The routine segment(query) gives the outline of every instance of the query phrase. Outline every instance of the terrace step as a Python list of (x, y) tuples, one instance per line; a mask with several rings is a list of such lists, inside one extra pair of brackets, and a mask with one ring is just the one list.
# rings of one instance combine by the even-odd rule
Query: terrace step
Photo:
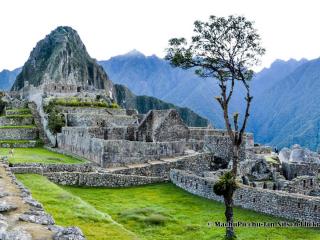
[(15, 126), (32, 125), (34, 121), (33, 116), (29, 114), (25, 115), (13, 115), (1, 116), (0, 119), (0, 126)]
[(9, 109), (5, 111), (7, 112), (5, 112), (7, 116), (10, 115), (24, 115), (31, 114), (31, 112), (29, 108), (18, 108), (16, 109)]
[(0, 140), (34, 140), (38, 139), (38, 129), (34, 126), (0, 126)]
[(10, 147), (17, 148), (33, 148), (43, 144), (41, 140), (0, 140), (0, 147), (3, 148), (12, 148)]

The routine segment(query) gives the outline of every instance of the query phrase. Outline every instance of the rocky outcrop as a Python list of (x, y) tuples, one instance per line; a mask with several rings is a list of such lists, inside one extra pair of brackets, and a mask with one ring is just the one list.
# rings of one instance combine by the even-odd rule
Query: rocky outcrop
[(92, 88), (99, 89), (104, 89), (108, 91), (112, 91), (112, 83), (101, 66), (97, 64), (96, 60), (91, 58), (88, 53), (85, 46), (81, 40), (77, 32), (70, 27), (59, 26), (42, 40), (38, 42), (36, 46), (32, 51), (29, 58), (23, 67), (22, 71), (18, 76), (11, 90), (19, 90), (25, 86), (27, 82), (36, 87), (46, 83), (65, 84), (80, 87), (83, 89), (88, 89)]

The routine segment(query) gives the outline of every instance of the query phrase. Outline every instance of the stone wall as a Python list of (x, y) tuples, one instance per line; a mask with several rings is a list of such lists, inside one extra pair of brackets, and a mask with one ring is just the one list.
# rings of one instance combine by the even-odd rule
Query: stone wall
[(72, 114), (68, 113), (66, 118), (67, 122), (67, 126), (85, 127), (86, 126), (111, 126), (109, 125), (126, 126), (132, 124), (137, 124), (138, 120), (136, 117), (123, 115), (111, 115), (107, 113), (105, 114), (89, 114), (85, 113), (77, 114)]
[(288, 183), (287, 188), (286, 190), (291, 193), (300, 193), (306, 195), (310, 195), (310, 193), (319, 191), (320, 190), (319, 185), (319, 180), (314, 176), (299, 176)]
[(61, 134), (58, 134), (58, 147), (80, 156), (88, 159), (98, 164), (103, 167), (125, 166), (126, 164), (143, 163), (149, 160), (154, 160), (166, 157), (170, 157), (183, 155), (185, 151), (185, 147), (186, 143), (184, 141), (172, 142), (139, 142), (124, 140), (105, 140), (91, 137), (87, 135), (87, 130), (84, 128), (77, 129), (64, 127)]
[(3, 140), (33, 140), (38, 138), (38, 132), (37, 128), (0, 128), (0, 139)]
[(157, 161), (153, 163), (151, 162), (142, 166), (126, 168), (113, 171), (113, 173), (131, 175), (149, 176), (153, 176), (160, 177), (165, 179), (169, 179), (170, 171), (172, 169), (177, 169), (186, 170), (194, 172), (199, 173), (199, 174), (205, 171), (209, 171), (212, 169), (213, 159), (212, 155), (208, 153), (200, 153), (202, 154), (197, 154), (189, 156), (178, 157), (173, 161), (160, 161), (162, 162)]
[(42, 119), (37, 109), (37, 107), (36, 103), (32, 102), (30, 102), (29, 101), (28, 106), (32, 114), (34, 121), (34, 122), (38, 129), (39, 133), (39, 137), (43, 142), (45, 144), (49, 145), (50, 143), (50, 141), (46, 133), (44, 128)]
[(0, 147), (3, 148), (12, 148), (10, 147), (17, 148), (31, 148), (35, 147), (39, 145), (39, 141), (37, 140), (30, 140), (28, 141), (19, 141), (15, 142), (7, 141), (9, 142), (4, 141), (0, 142)]
[[(127, 115), (127, 111), (126, 109), (105, 108), (101, 108), (83, 107), (76, 107), (58, 106), (59, 110), (64, 113), (77, 114), (101, 114), (120, 115)], [(128, 110), (129, 114), (133, 112), (130, 110)]]
[(282, 162), (283, 175), (284, 175), (286, 179), (291, 180), (296, 177), (301, 176), (307, 175), (316, 176), (320, 175), (320, 164), (314, 163), (298, 163)]
[(25, 164), (13, 164), (11, 167), (11, 171), (14, 173), (33, 173), (43, 175), (44, 173), (55, 172), (90, 172), (95, 171), (95, 168), (90, 164), (50, 164), (32, 163), (28, 164), (24, 163)]
[[(320, 223), (320, 197), (314, 197), (280, 191), (277, 191), (265, 189), (255, 188), (241, 184), (239, 189), (236, 190), (234, 197), (234, 202), (236, 206), (268, 214), (279, 217), (282, 217), (295, 220)], [(223, 202), (223, 198), (214, 194), (213, 189), (214, 180), (201, 177), (179, 170), (170, 170), (170, 180), (176, 185), (193, 194), (217, 201)]]
[(44, 175), (51, 181), (55, 183), (63, 185), (97, 187), (107, 187), (111, 188), (120, 187), (126, 187), (142, 185), (163, 182), (164, 180), (158, 177), (150, 177), (131, 175), (127, 175), (104, 173), (95, 173), (69, 172), (58, 172), (56, 173), (45, 173)]
[(189, 130), (181, 118), (178, 112), (172, 108), (168, 110), (150, 110), (143, 119), (138, 127), (136, 139), (139, 141), (152, 142), (158, 142), (177, 141), (184, 140), (184, 141), (188, 140), (189, 136)]
[(12, 115), (13, 116), (10, 115), (6, 116), (0, 117), (0, 126), (17, 126), (28, 125), (32, 125), (34, 121), (32, 116), (20, 117), (19, 115), (19, 117)]
[(82, 90), (80, 86), (79, 87), (76, 85), (71, 84), (51, 83), (47, 83), (49, 84), (44, 84), (43, 87), (44, 92), (49, 94), (52, 93), (74, 93), (79, 92)]
[[(204, 141), (204, 150), (211, 152), (217, 157), (228, 160), (228, 161), (232, 159), (232, 145), (230, 139), (227, 135), (223, 134), (220, 135), (209, 135), (205, 136)], [(240, 157), (239, 155), (240, 161), (241, 161), (245, 160), (246, 156), (245, 151), (246, 140), (245, 142), (244, 140), (240, 148)]]

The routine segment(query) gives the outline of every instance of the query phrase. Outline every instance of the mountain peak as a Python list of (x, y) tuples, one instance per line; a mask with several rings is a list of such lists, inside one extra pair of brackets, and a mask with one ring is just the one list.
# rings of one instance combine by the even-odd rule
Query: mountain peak
[(92, 59), (89, 55), (77, 31), (70, 27), (66, 26), (60, 26), (55, 29), (43, 39), (38, 42), (32, 51), (27, 61), (23, 67), (22, 71), (18, 76), (11, 90), (19, 90), (24, 86), (26, 81), (35, 86), (51, 83), (74, 85), (81, 87), (84, 89), (90, 88), (103, 89), (110, 89), (112, 84), (107, 75), (101, 66), (97, 64), (96, 60)]
[(145, 57), (145, 55), (136, 49), (134, 49), (130, 51), (127, 53), (123, 55), (127, 56), (141, 56)]

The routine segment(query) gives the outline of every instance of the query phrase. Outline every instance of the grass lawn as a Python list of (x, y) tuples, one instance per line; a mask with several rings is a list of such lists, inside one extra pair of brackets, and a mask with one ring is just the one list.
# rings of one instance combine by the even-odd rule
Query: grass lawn
[(97, 210), (91, 205), (87, 203), (80, 198), (66, 191), (59, 186), (49, 181), (44, 177), (39, 175), (25, 174), (17, 174), (18, 179), (24, 183), (32, 192), (33, 197), (41, 202), (49, 213), (53, 215), (56, 222), (56, 224), (64, 226), (76, 226), (80, 227), (88, 239), (104, 239), (125, 240), (138, 239), (135, 235), (127, 230), (122, 226), (117, 223), (107, 214)]
[(81, 159), (79, 159), (54, 152), (48, 150), (44, 148), (15, 148), (14, 151), (14, 155), (12, 158), (9, 154), (10, 148), (1, 148), (0, 151), (0, 155), (3, 156), (8, 156), (9, 158), (9, 163), (15, 164), (18, 163), (40, 163), (53, 164), (53, 163), (57, 164), (61, 163), (62, 164), (75, 164), (84, 163), (85, 161)]
[[(117, 222), (130, 231), (137, 235), (139, 239), (154, 240), (190, 240), (223, 239), (225, 229), (217, 227), (208, 227), (207, 222), (224, 221), (224, 205), (220, 203), (208, 200), (195, 196), (184, 191), (169, 183), (127, 188), (112, 189), (100, 188), (84, 188), (65, 186), (61, 187), (51, 183), (43, 177), (35, 175), (19, 175), (19, 179), (30, 189), (34, 197), (44, 204), (45, 208), (53, 215), (59, 225), (77, 225), (82, 229), (89, 239), (117, 239), (111, 236), (108, 232), (114, 232), (114, 229), (106, 229), (103, 225), (99, 228), (100, 223), (93, 224), (94, 220), (85, 222), (78, 221), (78, 212), (70, 210), (68, 205), (61, 204), (64, 198), (56, 199), (51, 188), (58, 189), (68, 196), (72, 196), (76, 199), (80, 199), (88, 206), (96, 211), (109, 215)], [(236, 228), (238, 239), (249, 240), (265, 239), (276, 240), (297, 240), (320, 239), (320, 229), (294, 228)], [(276, 222), (284, 219), (272, 217), (251, 211), (237, 208), (235, 210), (235, 221), (254, 222)], [(96, 236), (88, 234), (91, 224), (95, 225)], [(111, 237), (104, 238), (99, 232), (104, 232)], [(118, 239), (127, 239), (119, 237)]]

